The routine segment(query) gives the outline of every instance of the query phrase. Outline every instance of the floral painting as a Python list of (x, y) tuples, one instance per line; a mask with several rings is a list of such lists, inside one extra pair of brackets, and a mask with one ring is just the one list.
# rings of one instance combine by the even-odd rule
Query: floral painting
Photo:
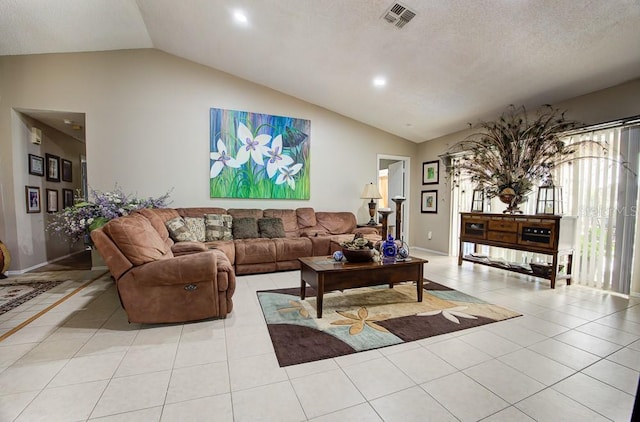
[(215, 198), (295, 199), (310, 199), (310, 120), (241, 111), (211, 108), (210, 113), (210, 197)]

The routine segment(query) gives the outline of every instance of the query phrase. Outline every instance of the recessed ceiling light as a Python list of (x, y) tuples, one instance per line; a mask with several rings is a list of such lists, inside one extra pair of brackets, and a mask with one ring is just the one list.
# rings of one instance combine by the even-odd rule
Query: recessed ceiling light
[(383, 77), (377, 77), (373, 79), (373, 85), (377, 87), (382, 87), (386, 85), (386, 79)]
[(239, 10), (235, 10), (237, 11), (234, 11), (233, 16), (235, 21), (242, 24), (246, 24), (248, 21), (248, 19), (246, 15), (243, 11)]

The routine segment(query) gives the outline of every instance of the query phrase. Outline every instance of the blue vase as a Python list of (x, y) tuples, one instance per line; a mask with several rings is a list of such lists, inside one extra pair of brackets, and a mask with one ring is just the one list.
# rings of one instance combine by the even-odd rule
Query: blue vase
[(392, 235), (388, 235), (387, 239), (382, 245), (382, 258), (383, 262), (395, 262), (397, 253), (397, 246)]

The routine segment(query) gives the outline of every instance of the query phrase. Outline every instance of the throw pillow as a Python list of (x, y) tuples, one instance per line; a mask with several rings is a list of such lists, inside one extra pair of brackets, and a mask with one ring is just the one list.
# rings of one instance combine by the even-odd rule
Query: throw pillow
[(167, 228), (172, 239), (177, 242), (190, 241), (197, 241), (195, 236), (191, 233), (182, 217), (176, 217), (164, 222)]
[(231, 215), (221, 214), (205, 214), (205, 241), (228, 240), (233, 240), (232, 229), (232, 222), (233, 220)]
[(252, 217), (242, 217), (233, 219), (233, 225), (232, 230), (234, 239), (241, 239), (258, 238), (259, 236), (257, 221), (257, 219)]
[(260, 234), (260, 237), (267, 238), (282, 238), (286, 237), (286, 235), (283, 222), (281, 218), (262, 218), (257, 221)]
[(198, 242), (204, 242), (206, 237), (205, 232), (205, 222), (203, 217), (183, 217), (186, 226), (189, 230), (195, 237)]

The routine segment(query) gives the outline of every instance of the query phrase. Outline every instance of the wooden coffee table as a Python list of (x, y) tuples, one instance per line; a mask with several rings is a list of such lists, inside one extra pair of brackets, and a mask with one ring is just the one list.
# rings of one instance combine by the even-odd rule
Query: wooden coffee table
[(317, 317), (322, 319), (323, 296), (325, 292), (346, 289), (387, 284), (392, 288), (394, 283), (409, 281), (415, 281), (417, 286), (417, 301), (422, 303), (423, 295), (423, 265), (429, 261), (412, 257), (408, 260), (394, 263), (367, 262), (363, 263), (338, 262), (327, 256), (298, 258), (301, 264), (301, 284), (300, 297), (304, 301), (306, 292), (306, 282), (317, 291)]

